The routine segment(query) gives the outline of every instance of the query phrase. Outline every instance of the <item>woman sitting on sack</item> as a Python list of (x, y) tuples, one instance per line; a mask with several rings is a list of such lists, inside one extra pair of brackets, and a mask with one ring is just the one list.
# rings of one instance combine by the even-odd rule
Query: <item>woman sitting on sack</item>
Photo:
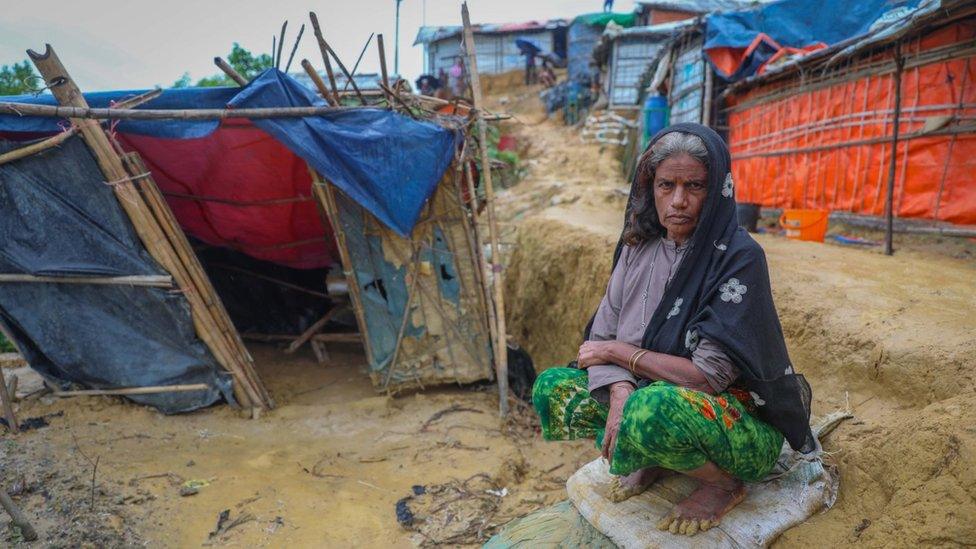
[(588, 328), (574, 368), (552, 368), (542, 373), (534, 385), (533, 398), (547, 441), (594, 437), (615, 476), (609, 496), (617, 502), (646, 490), (663, 472), (674, 471), (700, 480), (699, 487), (659, 522), (658, 528), (689, 536), (713, 526), (747, 495), (743, 481), (756, 482), (767, 476), (780, 454), (784, 437), (795, 450), (811, 451), (816, 444), (809, 427), (810, 386), (792, 368), (771, 294), (763, 249), (738, 224), (728, 148), (714, 131), (698, 124), (677, 124), (660, 132), (640, 158), (627, 209), (625, 229), (614, 256), (614, 267), (605, 295)]

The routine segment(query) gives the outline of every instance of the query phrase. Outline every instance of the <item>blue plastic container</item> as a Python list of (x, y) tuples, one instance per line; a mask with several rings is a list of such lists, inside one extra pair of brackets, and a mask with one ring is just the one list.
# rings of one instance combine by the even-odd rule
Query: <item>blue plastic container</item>
[(664, 96), (658, 95), (648, 96), (643, 105), (642, 112), (643, 120), (642, 151), (653, 136), (668, 125), (669, 121), (669, 109), (667, 100)]

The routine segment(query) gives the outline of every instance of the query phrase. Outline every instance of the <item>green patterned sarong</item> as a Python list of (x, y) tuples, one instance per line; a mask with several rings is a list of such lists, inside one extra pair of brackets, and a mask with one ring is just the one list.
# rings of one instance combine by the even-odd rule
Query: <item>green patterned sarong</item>
[[(769, 473), (780, 453), (784, 438), (779, 431), (757, 418), (743, 402), (752, 405), (748, 394), (733, 390), (713, 396), (660, 381), (635, 391), (625, 404), (610, 470), (614, 475), (627, 475), (639, 469), (655, 466), (678, 471), (692, 470), (710, 461), (723, 470), (744, 481), (758, 482)], [(568, 368), (551, 368), (540, 374), (533, 387), (533, 403), (541, 419), (543, 433), (545, 440), (567, 440), (593, 437), (601, 447), (609, 407), (594, 400), (588, 390), (588, 378), (585, 371)]]

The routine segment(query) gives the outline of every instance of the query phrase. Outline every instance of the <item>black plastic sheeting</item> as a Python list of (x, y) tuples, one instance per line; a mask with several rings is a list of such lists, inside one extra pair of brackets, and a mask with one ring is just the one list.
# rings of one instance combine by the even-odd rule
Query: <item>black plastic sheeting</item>
[[(50, 380), (67, 388), (71, 383), (96, 389), (200, 383), (209, 385), (209, 390), (132, 396), (133, 401), (153, 406), (165, 413), (185, 412), (213, 404), (222, 398), (232, 402), (231, 377), (219, 367), (207, 348), (196, 337), (187, 300), (176, 290), (158, 288), (70, 283), (31, 282), (27, 283), (0, 283), (0, 320), (32, 367)], [(86, 146), (79, 137), (73, 137), (58, 148), (0, 166), (0, 273), (71, 276), (167, 275), (146, 251)], [(0, 141), (0, 152), (24, 145)]]

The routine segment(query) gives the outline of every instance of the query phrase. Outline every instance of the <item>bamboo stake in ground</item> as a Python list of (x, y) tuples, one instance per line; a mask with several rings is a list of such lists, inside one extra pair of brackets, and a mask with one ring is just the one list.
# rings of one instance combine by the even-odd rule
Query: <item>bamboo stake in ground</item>
[(13, 408), (12, 398), (8, 391), (6, 381), (3, 374), (2, 367), (0, 367), (0, 399), (2, 399), (2, 405), (5, 418), (7, 420), (8, 428), (11, 432), (15, 434), (19, 432), (19, 426)]
[(508, 400), (507, 343), (503, 289), (503, 274), (500, 259), (497, 222), (494, 207), (494, 197), (489, 156), (486, 124), (481, 111), (484, 105), (477, 66), (477, 62), (474, 38), (466, 1), (462, 6), (462, 17), (464, 29), (464, 41), (473, 96), (473, 105), (478, 127), (482, 164), (481, 172), (483, 176), (492, 254), (492, 280), (494, 291), (497, 328), (497, 345), (495, 349), (495, 360), (497, 380), (499, 389), (499, 408), (501, 416), (507, 416), (509, 407)]
[(38, 535), (32, 526), (4, 489), (0, 487), (0, 504), (7, 512), (10, 516), (14, 525), (20, 529), (21, 534), (25, 541), (33, 541), (37, 539)]
[(889, 256), (893, 254), (893, 221), (894, 215), (893, 211), (894, 199), (895, 180), (897, 165), (897, 150), (899, 138), (899, 132), (901, 109), (901, 84), (904, 61), (901, 51), (901, 44), (897, 43), (895, 49), (895, 71), (893, 76), (894, 96), (895, 103), (894, 107), (891, 156), (890, 158), (885, 209), (886, 226), (885, 231), (885, 248), (884, 253)]

